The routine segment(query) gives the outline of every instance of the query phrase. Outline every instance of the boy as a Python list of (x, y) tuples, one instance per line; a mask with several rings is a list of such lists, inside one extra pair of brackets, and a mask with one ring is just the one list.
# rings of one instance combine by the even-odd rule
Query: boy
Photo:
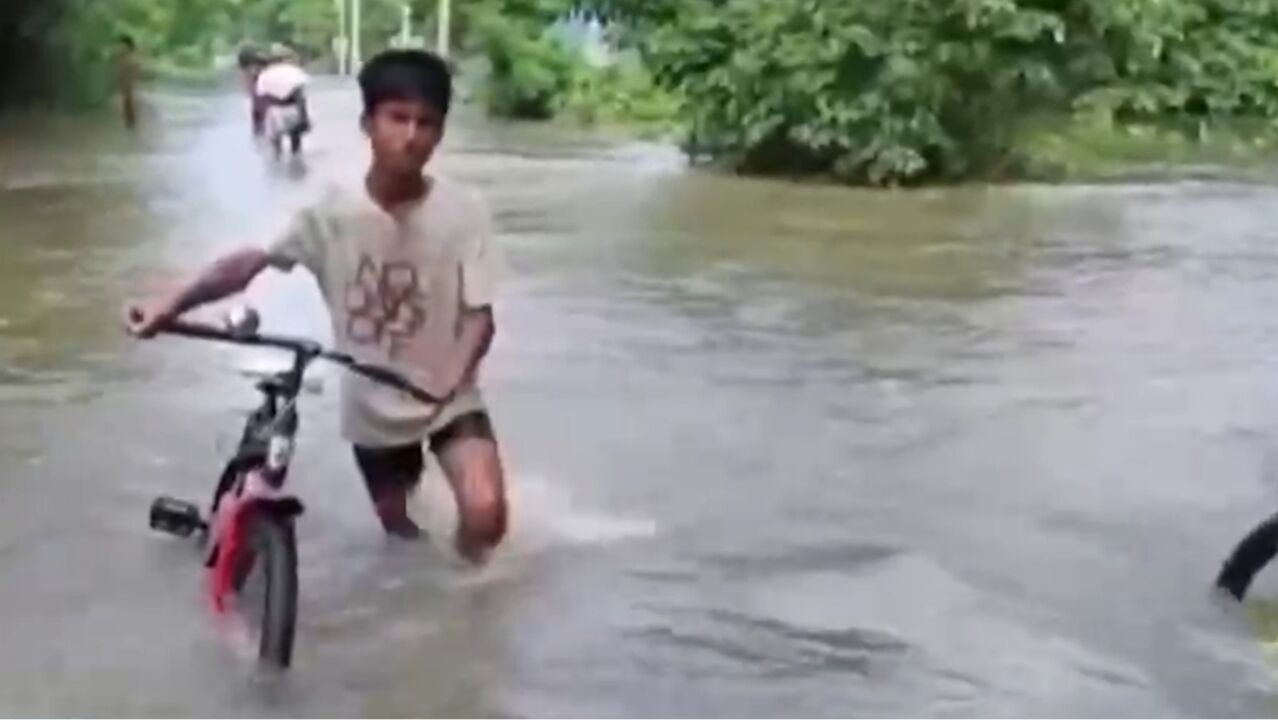
[(446, 179), (422, 173), (441, 139), (451, 100), (451, 76), (445, 63), (432, 53), (414, 50), (391, 50), (371, 59), (358, 76), (364, 103), (362, 126), (373, 150), (371, 165), (359, 184), (330, 188), (313, 204), (298, 213), (289, 229), (267, 249), (247, 248), (223, 256), (175, 293), (130, 307), (126, 321), (129, 332), (140, 338), (152, 337), (168, 321), (193, 308), (240, 292), (267, 266), (287, 271), (300, 263), (315, 276), (328, 306), (338, 347), (364, 361), (393, 367), (436, 395), (453, 398), (441, 409), (424, 405), (397, 391), (347, 372), (342, 381), (342, 425), (384, 530), (393, 537), (416, 538), (421, 532), (407, 514), (405, 499), (423, 471), (423, 442), (437, 455), (457, 501), (460, 521), (455, 541), (459, 554), (478, 565), (501, 540), (506, 530), (506, 498), (497, 442), (475, 380), (495, 330), (492, 308), (497, 261), (486, 209), (474, 194)]
[(136, 129), (137, 113), (136, 90), (140, 74), (140, 67), (136, 55), (136, 46), (132, 37), (128, 35), (120, 35), (117, 40), (118, 44), (115, 60), (116, 79), (124, 125), (130, 130)]
[(246, 93), (250, 101), (251, 125), (253, 136), (258, 138), (262, 133), (264, 120), (263, 115), (263, 108), (257, 97), (256, 89), (257, 79), (265, 64), (263, 57), (256, 49), (246, 46), (240, 50), (237, 61), (240, 70)]

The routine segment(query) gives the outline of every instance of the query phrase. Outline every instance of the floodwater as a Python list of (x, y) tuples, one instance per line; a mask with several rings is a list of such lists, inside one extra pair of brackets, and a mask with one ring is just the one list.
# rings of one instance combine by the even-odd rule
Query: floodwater
[[(552, 128), (492, 124), (463, 108), (435, 167), (481, 187), (493, 207), (509, 266), (486, 383), (510, 476), (514, 525), (509, 544), (487, 570), (466, 572), (445, 552), (450, 510), (433, 474), (419, 506), (438, 542), (395, 545), (380, 536), (336, 424), (334, 392), (304, 398), (303, 435), (291, 482), (309, 507), (300, 524), (301, 598), (295, 668), (283, 679), (263, 678), (219, 641), (202, 607), (200, 557), (191, 543), (151, 533), (145, 513), (157, 493), (204, 499), (254, 397), (236, 369), (262, 357), (182, 339), (128, 342), (117, 329), (120, 304), (243, 242), (263, 242), (324, 179), (361, 173), (365, 159), (353, 87), (330, 80), (315, 92), (317, 131), (303, 165), (277, 167), (249, 141), (245, 103), (235, 95), (156, 95), (138, 139), (106, 121), (29, 117), (0, 122), (0, 683), (0, 715), (1107, 715), (1248, 715), (1273, 712), (1271, 674), (1242, 614), (1211, 599), (1207, 587), (1230, 543), (1278, 505), (1278, 191), (1269, 185), (1216, 182), (871, 192), (735, 178), (689, 171), (672, 149)], [(313, 285), (300, 273), (262, 279), (249, 293), (271, 329), (326, 338), (324, 313)], [(1278, 577), (1263, 575), (1256, 596), (1278, 596)]]

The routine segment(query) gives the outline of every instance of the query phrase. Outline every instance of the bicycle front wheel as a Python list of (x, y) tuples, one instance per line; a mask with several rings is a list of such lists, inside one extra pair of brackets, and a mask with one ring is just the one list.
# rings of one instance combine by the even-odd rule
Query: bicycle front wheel
[(239, 559), (236, 581), (237, 606), (251, 632), (258, 636), (259, 659), (265, 664), (283, 669), (290, 667), (295, 633), (298, 586), (297, 573), (297, 552), (294, 529), (291, 519), (266, 512), (256, 512), (245, 528), (248, 545)]

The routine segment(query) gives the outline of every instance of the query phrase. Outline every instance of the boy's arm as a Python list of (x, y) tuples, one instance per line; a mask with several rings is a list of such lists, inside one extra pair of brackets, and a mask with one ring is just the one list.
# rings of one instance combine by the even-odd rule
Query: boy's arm
[(480, 365), (490, 348), (496, 331), (493, 306), (497, 298), (496, 287), (502, 268), (501, 253), (494, 240), (490, 213), (480, 197), (476, 196), (472, 243), (461, 265), (461, 287), (459, 328), (453, 354), (441, 379), (445, 390), (451, 392), (474, 382)]
[(250, 247), (231, 252), (214, 261), (201, 272), (176, 290), (146, 302), (132, 304), (127, 308), (125, 321), (127, 331), (134, 336), (145, 338), (153, 337), (166, 323), (199, 306), (225, 298), (244, 290), (255, 277), (267, 267), (276, 263), (268, 252), (259, 248)]
[(464, 383), (473, 382), (482, 361), (489, 351), (495, 332), (495, 321), (491, 306), (486, 306), (481, 308), (463, 309), (457, 346), (457, 353), (447, 378), (449, 382), (446, 388), (455, 389)]
[(196, 307), (225, 298), (242, 291), (268, 266), (287, 272), (299, 263), (313, 271), (323, 263), (321, 220), (312, 205), (298, 210), (285, 230), (265, 249), (250, 246), (228, 253), (206, 266), (204, 270), (173, 292), (127, 307), (125, 320), (126, 330), (132, 335), (143, 338), (152, 337), (168, 322)]

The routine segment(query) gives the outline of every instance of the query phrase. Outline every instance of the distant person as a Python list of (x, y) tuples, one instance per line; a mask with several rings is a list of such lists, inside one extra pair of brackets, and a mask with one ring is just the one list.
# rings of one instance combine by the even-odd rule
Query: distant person
[(315, 277), (323, 294), (339, 349), (367, 363), (392, 367), (448, 401), (441, 407), (423, 404), (397, 391), (352, 374), (342, 376), (341, 427), (385, 533), (402, 539), (418, 538), (422, 531), (408, 515), (406, 497), (421, 479), (426, 449), (435, 454), (453, 492), (460, 516), (454, 541), (460, 556), (482, 564), (507, 531), (507, 504), (498, 444), (478, 379), (495, 332), (494, 312), (500, 263), (487, 206), (474, 189), (425, 168), (443, 137), (452, 98), (452, 77), (445, 62), (431, 52), (393, 49), (371, 59), (359, 73), (363, 110), (360, 121), (372, 154), (366, 171), (332, 185), (299, 210), (287, 231), (266, 247), (249, 246), (224, 255), (178, 289), (129, 308), (127, 329), (138, 338), (149, 338), (189, 310), (239, 293), (268, 268), (288, 271), (299, 265)]
[(249, 98), (251, 126), (254, 137), (261, 136), (263, 132), (264, 116), (264, 107), (258, 98), (256, 88), (258, 77), (266, 63), (263, 54), (251, 47), (245, 47), (240, 52), (237, 59), (246, 94)]
[(115, 61), (116, 69), (117, 91), (119, 95), (123, 119), (126, 127), (132, 130), (136, 128), (137, 122), (137, 88), (140, 77), (140, 66), (136, 54), (136, 46), (132, 37), (126, 34), (119, 36)]
[(274, 147), (277, 155), (281, 153), (283, 138), (288, 137), (291, 152), (295, 155), (300, 152), (302, 136), (312, 128), (306, 94), (306, 86), (310, 78), (299, 65), (296, 54), (286, 47), (276, 46), (272, 50), (256, 79), (255, 94), (263, 112), (263, 131)]

